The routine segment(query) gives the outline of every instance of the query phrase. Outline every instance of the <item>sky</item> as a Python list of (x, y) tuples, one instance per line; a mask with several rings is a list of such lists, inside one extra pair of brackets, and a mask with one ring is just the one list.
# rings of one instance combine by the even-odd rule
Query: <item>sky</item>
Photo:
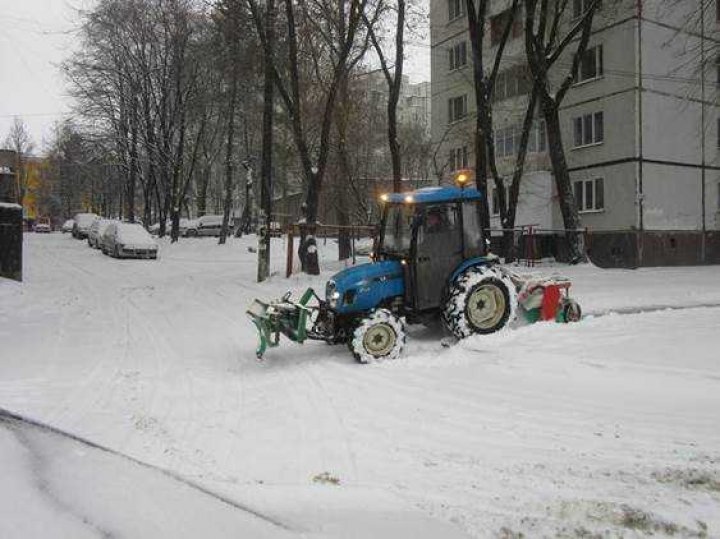
[[(0, 0), (0, 95), (0, 146), (2, 146), (15, 117), (20, 117), (26, 124), (35, 145), (35, 153), (41, 153), (52, 134), (53, 124), (69, 116), (72, 104), (59, 65), (78, 45), (79, 10), (92, 5), (92, 0)], [(428, 45), (420, 44), (407, 46), (407, 57), (405, 71), (413, 82), (429, 79), (430, 62)]]
[(84, 0), (0, 0), (0, 77), (0, 142), (3, 142), (16, 116), (24, 120), (35, 143), (35, 152), (43, 151), (43, 141), (50, 136), (54, 122), (64, 118), (69, 113), (71, 102), (67, 94), (64, 81), (58, 66), (74, 48), (77, 41), (78, 11), (84, 4)]

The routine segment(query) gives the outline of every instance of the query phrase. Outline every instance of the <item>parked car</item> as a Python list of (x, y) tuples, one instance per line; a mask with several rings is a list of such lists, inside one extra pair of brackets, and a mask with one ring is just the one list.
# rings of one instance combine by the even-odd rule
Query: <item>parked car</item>
[(74, 224), (72, 234), (75, 239), (83, 239), (87, 238), (90, 226), (98, 216), (94, 213), (77, 213), (74, 218)]
[(101, 247), (104, 253), (119, 258), (157, 258), (158, 246), (156, 242), (152, 237), (141, 225), (134, 223), (111, 222), (104, 231)]
[(221, 231), (223, 216), (221, 215), (206, 215), (198, 218), (197, 229), (197, 236), (219, 236)]
[(187, 236), (188, 227), (191, 222), (191, 220), (186, 218), (181, 218), (179, 221), (179, 235), (182, 236)]
[(194, 237), (198, 236), (198, 219), (193, 219), (186, 222), (184, 231), (183, 236), (188, 237)]
[(74, 219), (68, 219), (63, 223), (62, 228), (62, 232), (65, 233), (72, 233), (75, 222)]
[(33, 228), (36, 233), (48, 233), (52, 232), (52, 227), (49, 219), (45, 218), (41, 218), (36, 220)]
[[(148, 231), (153, 235), (157, 235), (159, 234), (160, 226), (160, 222), (158, 222), (153, 224), (148, 227)], [(166, 234), (170, 232), (171, 226), (172, 224), (170, 220), (166, 220), (165, 230)]]
[[(187, 236), (188, 226), (192, 221), (186, 218), (180, 218), (178, 225), (178, 234), (182, 237)], [(160, 223), (153, 223), (147, 230), (153, 235), (159, 235)], [(166, 222), (165, 232), (168, 236), (171, 232), (172, 226), (172, 220), (168, 219)], [(196, 224), (193, 228), (196, 230)]]
[(106, 219), (96, 219), (92, 224), (88, 232), (88, 246), (99, 249), (103, 240), (103, 235), (106, 229), (113, 221)]

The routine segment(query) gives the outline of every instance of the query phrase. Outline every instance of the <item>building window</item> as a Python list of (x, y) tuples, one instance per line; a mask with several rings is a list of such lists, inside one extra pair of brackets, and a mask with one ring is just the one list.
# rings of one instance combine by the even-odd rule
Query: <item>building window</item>
[[(578, 18), (585, 14), (589, 9), (592, 5), (595, 0), (573, 0), (573, 18)], [(596, 11), (600, 9), (602, 5), (602, 0), (597, 0), (598, 4), (596, 10)]]
[[(510, 9), (490, 18), (490, 31), (491, 45), (493, 46), (498, 44), (502, 39), (503, 33), (512, 15), (512, 10)], [(509, 37), (516, 38), (522, 35), (523, 27), (519, 16), (516, 14), (512, 24), (511, 32)]]
[(529, 136), (528, 145), (528, 153), (545, 152), (547, 148), (547, 143), (545, 121), (540, 119), (539, 122), (534, 123)]
[(492, 97), (494, 101), (501, 101), (505, 99), (520, 95), (525, 95), (529, 93), (531, 88), (531, 77), (527, 65), (518, 65), (498, 73), (493, 90)]
[(589, 145), (602, 143), (604, 140), (604, 124), (603, 111), (593, 113), (573, 118), (574, 130), (574, 147), (580, 147)]
[(449, 160), (450, 170), (452, 172), (459, 170), (468, 168), (468, 151), (467, 144), (463, 146), (451, 149), (450, 154)]
[[(495, 130), (495, 154), (497, 158), (501, 158), (516, 155), (519, 150), (522, 131), (522, 123), (509, 126)], [(539, 122), (535, 123), (531, 129), (528, 139), (527, 153), (545, 152), (547, 147), (545, 124), (544, 120), (540, 120)]]
[[(499, 129), (495, 133), (495, 145), (496, 157), (500, 158), (515, 155), (519, 150), (522, 131), (522, 124), (518, 124)], [(545, 122), (541, 119), (537, 124), (532, 126), (528, 139), (527, 153), (543, 152), (547, 150), (546, 137)]]
[(448, 112), (449, 124), (460, 120), (467, 115), (467, 95), (465, 94), (458, 97), (450, 98), (448, 101)]
[(456, 44), (449, 49), (449, 68), (451, 71), (467, 65), (467, 44), (466, 40), (461, 42)]
[(575, 76), (575, 82), (577, 83), (600, 78), (603, 74), (603, 52), (602, 45), (598, 45), (585, 51), (579, 63)]
[(463, 16), (464, 14), (464, 6), (462, 0), (448, 0), (448, 20), (452, 21)]
[(600, 211), (604, 209), (604, 182), (602, 178), (593, 178), (595, 179), (575, 181), (573, 185), (574, 187), (574, 195), (577, 206), (579, 212), (587, 212)]

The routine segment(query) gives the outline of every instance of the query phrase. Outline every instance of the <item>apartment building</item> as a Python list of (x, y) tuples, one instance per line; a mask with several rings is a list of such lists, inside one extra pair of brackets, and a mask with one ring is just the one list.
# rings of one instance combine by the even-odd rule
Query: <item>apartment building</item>
[[(717, 103), (720, 78), (720, 8), (704, 0), (605, 0), (595, 19), (588, 48), (561, 109), (562, 136), (582, 224), (593, 232), (605, 233), (605, 250), (617, 257), (636, 258), (627, 265), (675, 262), (653, 254), (678, 250), (677, 264), (720, 260), (720, 183), (720, 108)], [(455, 169), (473, 165), (474, 98), (466, 13), (463, 0), (431, 0), (432, 95), (432, 138), (439, 155), (447, 156), (443, 173), (447, 182)], [(494, 127), (500, 173), (510, 175), (513, 169), (529, 87), (524, 49), (523, 18), (520, 14), (507, 45), (494, 98)], [(563, 228), (546, 147), (543, 121), (537, 120), (531, 138), (526, 172), (522, 184), (516, 225), (534, 224), (550, 230)], [(486, 47), (491, 54), (505, 24), (509, 1), (492, 1)], [(583, 12), (590, 0), (571, 0), (566, 26)], [(493, 225), (499, 227), (496, 188), (491, 185), (488, 193)], [(559, 60), (556, 77), (568, 74), (571, 58)]]

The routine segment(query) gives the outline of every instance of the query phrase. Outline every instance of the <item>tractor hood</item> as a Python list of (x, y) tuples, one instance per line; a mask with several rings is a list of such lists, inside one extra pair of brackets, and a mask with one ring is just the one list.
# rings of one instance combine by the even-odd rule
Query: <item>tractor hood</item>
[(387, 301), (404, 294), (404, 278), (403, 265), (399, 262), (392, 259), (350, 267), (334, 275), (327, 284), (326, 293), (326, 298), (330, 307), (339, 313), (351, 313), (370, 310), (382, 305)]

